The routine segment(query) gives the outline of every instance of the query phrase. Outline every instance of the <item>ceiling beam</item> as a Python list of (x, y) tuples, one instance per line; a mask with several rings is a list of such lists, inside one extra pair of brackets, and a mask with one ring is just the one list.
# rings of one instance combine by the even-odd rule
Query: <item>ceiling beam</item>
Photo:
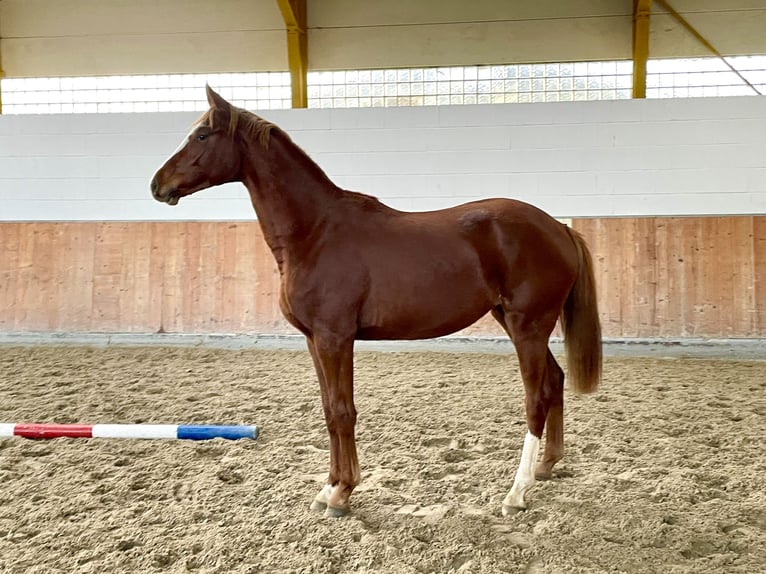
[(658, 0), (658, 3), (707, 49), (716, 56), (734, 73), (748, 86), (758, 95), (762, 95), (760, 91), (726, 60), (722, 54), (695, 28), (665, 0)]
[(281, 12), (286, 26), (289, 70), (291, 77), (292, 103), (293, 108), (306, 108), (308, 104), (307, 99), (307, 77), (308, 63), (307, 40), (306, 11), (306, 0), (277, 0)]
[(649, 55), (649, 43), (650, 19), (652, 0), (633, 0), (633, 23), (632, 27), (633, 35), (632, 51), (633, 65), (633, 79), (632, 98), (646, 98), (646, 77), (647, 63)]

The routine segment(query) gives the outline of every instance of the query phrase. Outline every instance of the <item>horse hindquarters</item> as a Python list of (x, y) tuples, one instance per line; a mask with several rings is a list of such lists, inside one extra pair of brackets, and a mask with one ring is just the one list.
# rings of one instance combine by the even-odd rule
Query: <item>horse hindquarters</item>
[[(583, 240), (576, 232), (566, 229), (575, 249), (568, 249), (569, 256), (562, 258), (562, 278), (574, 272), (573, 283), (561, 285), (566, 291), (557, 290), (555, 282), (539, 277), (538, 284), (527, 290), (534, 293), (530, 300), (524, 300), (526, 306), (512, 300), (503, 302), (502, 311), (496, 308), (493, 315), (504, 324), (516, 347), (525, 388), (527, 425), (528, 430), (513, 487), (503, 503), (503, 514), (526, 508), (525, 492), (534, 485), (536, 477), (550, 478), (553, 466), (563, 457), (563, 372), (548, 349), (548, 339), (560, 314), (565, 335), (568, 364), (575, 392), (591, 392), (598, 386), (601, 368), (601, 338), (591, 257)], [(547, 426), (547, 438), (542, 463), (536, 464), (540, 437)], [(563, 274), (563, 268), (570, 269), (569, 273)]]

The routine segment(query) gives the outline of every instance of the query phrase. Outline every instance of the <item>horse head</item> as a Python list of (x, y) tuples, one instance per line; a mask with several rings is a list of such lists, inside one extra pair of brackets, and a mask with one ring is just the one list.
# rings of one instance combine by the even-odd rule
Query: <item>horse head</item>
[(176, 205), (180, 198), (210, 187), (241, 180), (241, 153), (235, 137), (239, 114), (239, 110), (230, 104), (208, 86), (206, 86), (207, 96), (210, 108), (195, 124), (192, 130), (180, 147), (155, 174), (150, 185), (153, 197), (160, 202)]

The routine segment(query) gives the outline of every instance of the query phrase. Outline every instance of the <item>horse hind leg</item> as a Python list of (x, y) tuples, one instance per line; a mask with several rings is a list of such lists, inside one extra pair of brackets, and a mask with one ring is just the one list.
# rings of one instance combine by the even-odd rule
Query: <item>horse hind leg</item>
[[(546, 360), (547, 364), (546, 375), (543, 382), (545, 395), (551, 399), (545, 425), (546, 441), (542, 462), (538, 463), (534, 473), (537, 480), (550, 479), (552, 467), (563, 457), (563, 390), (564, 374), (549, 349)], [(501, 305), (492, 309), (491, 314), (503, 328), (511, 339), (513, 338), (510, 330), (505, 321), (505, 313)]]
[(548, 414), (546, 418), (545, 431), (546, 437), (545, 448), (542, 459), (535, 468), (535, 479), (540, 480), (547, 480), (551, 478), (554, 465), (563, 458), (564, 451), (563, 402), (564, 372), (548, 349), (546, 375), (544, 382), (544, 392), (549, 402)]
[(556, 314), (552, 312), (531, 320), (521, 312), (505, 311), (504, 318), (506, 329), (512, 337), (519, 360), (520, 368), (525, 390), (525, 408), (528, 429), (525, 438), (520, 461), (511, 490), (503, 501), (502, 510), (504, 516), (527, 508), (525, 495), (535, 484), (536, 464), (539, 451), (540, 441), (551, 405), (550, 386), (548, 382), (549, 360), (548, 339), (557, 319)]

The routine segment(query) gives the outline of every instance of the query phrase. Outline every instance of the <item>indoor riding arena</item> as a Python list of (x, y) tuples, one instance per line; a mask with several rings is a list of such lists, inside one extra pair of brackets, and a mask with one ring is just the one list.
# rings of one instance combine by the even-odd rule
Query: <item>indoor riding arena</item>
[(766, 156), (766, 2), (742, 0), (580, 0), (576, 2), (280, 0), (163, 1), (0, 0), (0, 574), (159, 573), (239, 574), (752, 573), (766, 571)]

